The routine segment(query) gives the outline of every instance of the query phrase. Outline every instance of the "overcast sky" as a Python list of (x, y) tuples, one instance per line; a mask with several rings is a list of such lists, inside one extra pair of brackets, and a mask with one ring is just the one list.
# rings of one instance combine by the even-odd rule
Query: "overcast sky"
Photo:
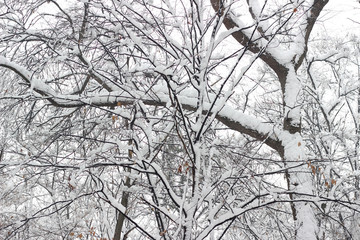
[[(324, 21), (324, 25), (320, 31), (327, 31), (330, 35), (334, 29), (345, 34), (348, 33), (354, 33), (360, 36), (360, 2), (357, 0), (330, 0), (323, 12), (320, 19)], [(357, 21), (358, 23), (353, 22)]]

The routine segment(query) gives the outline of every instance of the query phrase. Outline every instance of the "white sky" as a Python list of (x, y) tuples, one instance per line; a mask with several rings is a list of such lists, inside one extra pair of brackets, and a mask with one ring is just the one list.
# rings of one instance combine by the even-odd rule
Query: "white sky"
[[(326, 7), (321, 15), (320, 20), (324, 21), (324, 24), (318, 24), (318, 28), (315, 30), (326, 31), (329, 35), (334, 34), (343, 34), (352, 33), (360, 35), (360, 1), (356, 0), (330, 0)], [(355, 20), (358, 24), (354, 22)]]

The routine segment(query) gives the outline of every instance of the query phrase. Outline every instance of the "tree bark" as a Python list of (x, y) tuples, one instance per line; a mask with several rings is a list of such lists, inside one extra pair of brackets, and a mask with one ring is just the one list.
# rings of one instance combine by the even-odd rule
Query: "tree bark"
[[(125, 215), (123, 214), (119, 211), (118, 213), (114, 236), (113, 240), (120, 240), (123, 227), (125, 219)], [(125, 207), (127, 210), (128, 206), (129, 196), (130, 196), (129, 192), (125, 191), (123, 191), (121, 202), (121, 205)], [(127, 176), (126, 175), (125, 186), (125, 187), (130, 188), (131, 186), (130, 178)], [(126, 129), (129, 129), (129, 123), (127, 119), (125, 119), (125, 125)], [(132, 152), (129, 148), (128, 153), (129, 160), (130, 159), (132, 159)], [(128, 142), (129, 147), (131, 144), (132, 146), (132, 142), (130, 139)], [(126, 171), (130, 172), (130, 168)]]
[[(121, 234), (123, 227), (125, 219), (125, 215), (120, 212), (118, 212), (117, 220), (115, 229), (114, 240), (120, 240), (121, 238)], [(124, 191), (122, 196), (121, 203), (126, 209), (128, 206), (129, 197), (129, 193)], [(129, 177), (126, 177), (125, 185), (126, 187), (130, 187), (131, 186)]]
[[(224, 1), (218, 0), (211, 0), (212, 7), (218, 14), (218, 16), (223, 18), (223, 23), (227, 29), (239, 28), (240, 29), (231, 35), (243, 46), (247, 46), (250, 51), (256, 54), (263, 52), (260, 57), (276, 74), (282, 90), (284, 114), (283, 130), (288, 133), (286, 139), (282, 139), (281, 146), (277, 148), (278, 154), (282, 157), (285, 167), (290, 167), (295, 164), (305, 160), (305, 150), (301, 135), (301, 118), (300, 107), (294, 94), (300, 94), (301, 90), (301, 85), (297, 82), (296, 73), (305, 58), (308, 48), (308, 43), (310, 35), (316, 21), (325, 5), (328, 3), (328, 0), (313, 0), (306, 19), (306, 24), (304, 29), (303, 42), (303, 49), (302, 53), (294, 53), (291, 62), (285, 64), (280, 62), (269, 52), (265, 49), (261, 49), (257, 44), (253, 42), (237, 23), (237, 22), (229, 12), (229, 9), (224, 5)], [(290, 204), (295, 227), (295, 238), (299, 240), (317, 240), (317, 226), (315, 216), (309, 204), (301, 202), (299, 203), (294, 202)], [(292, 173), (286, 170), (285, 176), (289, 190), (293, 190), (302, 193), (307, 193), (312, 194), (312, 180), (309, 172), (305, 167), (301, 167), (298, 172)], [(290, 195), (290, 200), (295, 200), (296, 196)], [(290, 17), (297, 11), (296, 7)], [(255, 29), (261, 33), (263, 29)], [(249, 11), (253, 13), (250, 4)]]

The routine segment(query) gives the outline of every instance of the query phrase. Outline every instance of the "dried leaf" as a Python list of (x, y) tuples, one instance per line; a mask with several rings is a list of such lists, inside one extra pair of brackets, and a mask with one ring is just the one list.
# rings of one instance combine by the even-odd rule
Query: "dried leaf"
[(331, 182), (332, 185), (336, 185), (336, 180), (334, 179), (332, 179)]
[(316, 167), (313, 165), (311, 165), (312, 171), (315, 176), (316, 173)]
[(68, 183), (68, 185), (71, 191), (75, 189), (75, 188), (72, 184)]

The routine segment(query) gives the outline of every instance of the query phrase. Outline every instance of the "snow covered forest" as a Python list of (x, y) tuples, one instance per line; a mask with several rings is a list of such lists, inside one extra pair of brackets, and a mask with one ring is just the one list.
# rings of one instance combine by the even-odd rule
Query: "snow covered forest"
[(356, 0), (59, 0), (0, 0), (0, 239), (66, 239), (137, 240), (148, 239), (171, 240), (236, 240), (240, 239), (263, 240), (360, 240), (360, 3)]

